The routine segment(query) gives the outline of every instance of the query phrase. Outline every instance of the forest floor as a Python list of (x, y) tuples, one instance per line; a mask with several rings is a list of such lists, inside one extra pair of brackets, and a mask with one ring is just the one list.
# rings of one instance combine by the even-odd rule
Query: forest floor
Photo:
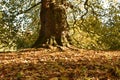
[(93, 50), (75, 49), (67, 49), (67, 48), (61, 51), (60, 49), (48, 49), (41, 48), (37, 49), (28, 49), (16, 52), (6, 53), (0, 53), (0, 80), (120, 80), (120, 51), (97, 51)]

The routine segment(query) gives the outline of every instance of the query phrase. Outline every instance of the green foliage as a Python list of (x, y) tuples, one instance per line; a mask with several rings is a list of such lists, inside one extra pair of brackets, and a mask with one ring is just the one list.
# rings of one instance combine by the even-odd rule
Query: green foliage
[[(32, 1), (28, 0), (12, 0), (10, 1), (2, 0), (0, 4), (0, 10), (1, 8), (0, 13), (0, 34), (1, 38), (0, 39), (0, 44), (2, 44), (0, 49), (6, 47), (10, 47), (15, 46), (12, 44), (15, 44), (16, 48), (27, 47), (31, 45), (31, 40), (29, 35), (29, 39), (27, 35), (26, 37), (28, 31), (32, 32), (32, 34), (39, 34), (36, 32), (40, 29), (38, 29), (39, 20), (38, 16), (39, 18), (39, 7), (41, 6), (37, 6), (33, 9), (27, 10), (33, 5), (37, 3), (37, 1), (36, 0)], [(35, 36), (35, 40), (37, 35), (32, 35)], [(21, 36), (20, 34), (25, 34)], [(32, 42), (33, 44), (33, 41)]]
[[(108, 4), (109, 6), (105, 8), (103, 1), (99, 0), (90, 0), (85, 6), (84, 1), (73, 0), (75, 1), (70, 1), (70, 5), (73, 5), (71, 10), (69, 7), (67, 14), (70, 27), (69, 35), (70, 35), (72, 40), (71, 43), (76, 46), (81, 48), (90, 49), (97, 49), (106, 50), (110, 49), (113, 50), (120, 49), (120, 40), (119, 42), (120, 36), (120, 12), (119, 8), (120, 4), (118, 3), (116, 3), (116, 4), (111, 1), (110, 0)], [(12, 0), (8, 1), (4, 0), (2, 0), (0, 4), (0, 40), (1, 48), (6, 47), (12, 47), (13, 45), (17, 47), (15, 48), (26, 48), (31, 46), (37, 38), (39, 33), (40, 25), (39, 13), (40, 11), (40, 6), (35, 6), (33, 9), (32, 7), (29, 11), (29, 8), (36, 4), (39, 1), (35, 0)]]
[(2, 12), (0, 12), (0, 19), (3, 17)]
[(120, 30), (119, 32), (120, 26), (120, 16), (114, 16), (113, 21), (114, 19), (114, 23), (113, 26), (107, 26), (108, 31), (107, 29), (106, 33), (103, 33), (104, 36), (101, 36), (100, 41), (105, 44), (109, 46), (109, 49), (116, 50), (116, 49), (120, 49), (120, 39), (119, 41), (120, 37)]
[(25, 31), (27, 32), (23, 32), (23, 35), (21, 32), (18, 36), (18, 38), (16, 42), (18, 50), (19, 49), (23, 48), (27, 48), (31, 47), (37, 38), (38, 36), (38, 32), (34, 33), (36, 32), (29, 32)]
[[(91, 7), (93, 5), (93, 7), (91, 11), (90, 9), (85, 17), (84, 15), (84, 18), (76, 20), (76, 23), (72, 29), (71, 27), (70, 33), (74, 34), (70, 36), (72, 36), (72, 38), (73, 44), (81, 48), (90, 49), (108, 50), (116, 50), (120, 49), (120, 29), (119, 31), (120, 27), (120, 17), (119, 12), (120, 14), (119, 7), (120, 4), (117, 3), (115, 6), (114, 3), (109, 4), (113, 6), (109, 6), (109, 7), (104, 9), (99, 7), (100, 8), (96, 7), (98, 4), (94, 5), (94, 4), (91, 3)], [(94, 11), (94, 13), (90, 13), (93, 11)], [(99, 5), (100, 6), (102, 7), (102, 5)], [(92, 10), (94, 9), (95, 9), (96, 10)], [(71, 23), (70, 24), (72, 27)], [(107, 14), (106, 12), (107, 10)], [(73, 21), (72, 23), (74, 23)]]

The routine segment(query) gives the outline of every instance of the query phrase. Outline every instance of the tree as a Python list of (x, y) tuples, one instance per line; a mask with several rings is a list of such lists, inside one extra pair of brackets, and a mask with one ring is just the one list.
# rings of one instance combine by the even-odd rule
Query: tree
[(54, 45), (56, 44), (61, 46), (66, 45), (67, 47), (68, 43), (68, 32), (67, 34), (69, 27), (67, 20), (66, 9), (66, 8), (65, 4), (66, 6), (66, 0), (42, 0), (41, 3), (41, 10), (40, 14), (41, 28), (39, 33), (39, 37), (38, 38), (32, 47), (38, 47), (42, 45), (47, 43), (48, 44)]
[[(112, 42), (110, 46), (118, 43), (113, 43), (118, 41), (119, 42), (119, 36), (117, 40), (113, 38), (108, 39), (108, 30), (114, 37), (113, 31), (116, 35), (118, 31), (119, 33), (119, 6), (114, 6), (114, 2), (109, 2), (109, 7), (104, 8), (104, 1), (98, 0), (47, 0), (40, 0), (40, 2), (37, 0), (14, 0), (10, 1), (2, 0), (0, 4), (0, 33), (1, 39), (0, 37), (0, 42), (3, 43), (8, 44), (6, 45), (7, 47), (9, 43), (15, 42), (16, 45), (17, 43), (18, 48), (27, 48), (32, 46), (30, 45), (34, 45), (31, 47), (39, 47), (45, 45), (43, 44), (53, 45), (68, 46), (70, 42), (71, 43), (78, 47), (83, 48), (87, 48), (91, 49), (95, 48), (99, 49), (103, 49), (103, 47), (101, 48), (101, 41), (106, 47), (106, 41), (108, 45), (111, 41)], [(90, 37), (91, 40), (86, 41), (86, 37)], [(110, 6), (114, 7), (116, 8), (110, 8)], [(89, 44), (85, 43), (87, 42), (91, 44)], [(114, 30), (118, 29), (115, 32)], [(92, 39), (92, 43), (90, 42)], [(9, 41), (13, 40), (12, 41), (12, 42)], [(39, 19), (40, 16), (40, 21)]]
[(118, 3), (114, 4), (110, 4), (108, 11), (107, 20), (105, 23), (105, 25), (104, 25), (106, 29), (102, 30), (105, 32), (101, 32), (103, 36), (102, 35), (99, 39), (99, 43), (100, 42), (106, 46), (108, 47), (105, 49), (114, 50), (120, 50), (120, 39), (119, 41), (120, 37), (120, 17), (119, 12), (120, 14), (120, 7), (119, 9), (120, 4)]
[[(0, 2), (0, 42), (1, 46), (0, 44), (0, 49), (7, 47), (11, 47), (14, 46), (13, 43), (16, 44), (15, 47), (18, 48), (18, 49), (27, 47), (27, 48), (31, 46), (35, 40), (37, 36), (38, 35), (36, 35), (38, 31), (39, 15), (38, 15), (40, 10), (39, 5), (41, 3), (36, 0), (13, 0), (11, 1), (3, 0), (1, 1)], [(34, 35), (35, 34), (34, 38), (31, 34), (32, 37), (28, 36), (26, 36), (26, 35), (30, 32)]]

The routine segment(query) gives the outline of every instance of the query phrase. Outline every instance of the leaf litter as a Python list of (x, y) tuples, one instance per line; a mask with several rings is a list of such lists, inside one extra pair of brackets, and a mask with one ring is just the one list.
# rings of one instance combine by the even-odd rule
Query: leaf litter
[(63, 51), (56, 50), (50, 49), (38, 48), (40, 49), (29, 49), (16, 52), (6, 53), (0, 53), (0, 80), (120, 80), (120, 51), (99, 51), (89, 50), (79, 49), (75, 50), (67, 49)]

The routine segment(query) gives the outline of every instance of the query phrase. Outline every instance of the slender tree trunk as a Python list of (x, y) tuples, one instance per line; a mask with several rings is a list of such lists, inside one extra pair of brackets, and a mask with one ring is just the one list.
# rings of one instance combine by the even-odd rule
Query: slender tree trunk
[(42, 0), (41, 11), (40, 13), (41, 27), (39, 34), (39, 36), (35, 43), (34, 43), (33, 47), (39, 47), (43, 45), (44, 44), (52, 44), (52, 45), (56, 44), (61, 46), (69, 44), (68, 43), (68, 39), (67, 41), (68, 35), (68, 29), (69, 27), (67, 21), (66, 9), (64, 3), (65, 5), (65, 0)]

